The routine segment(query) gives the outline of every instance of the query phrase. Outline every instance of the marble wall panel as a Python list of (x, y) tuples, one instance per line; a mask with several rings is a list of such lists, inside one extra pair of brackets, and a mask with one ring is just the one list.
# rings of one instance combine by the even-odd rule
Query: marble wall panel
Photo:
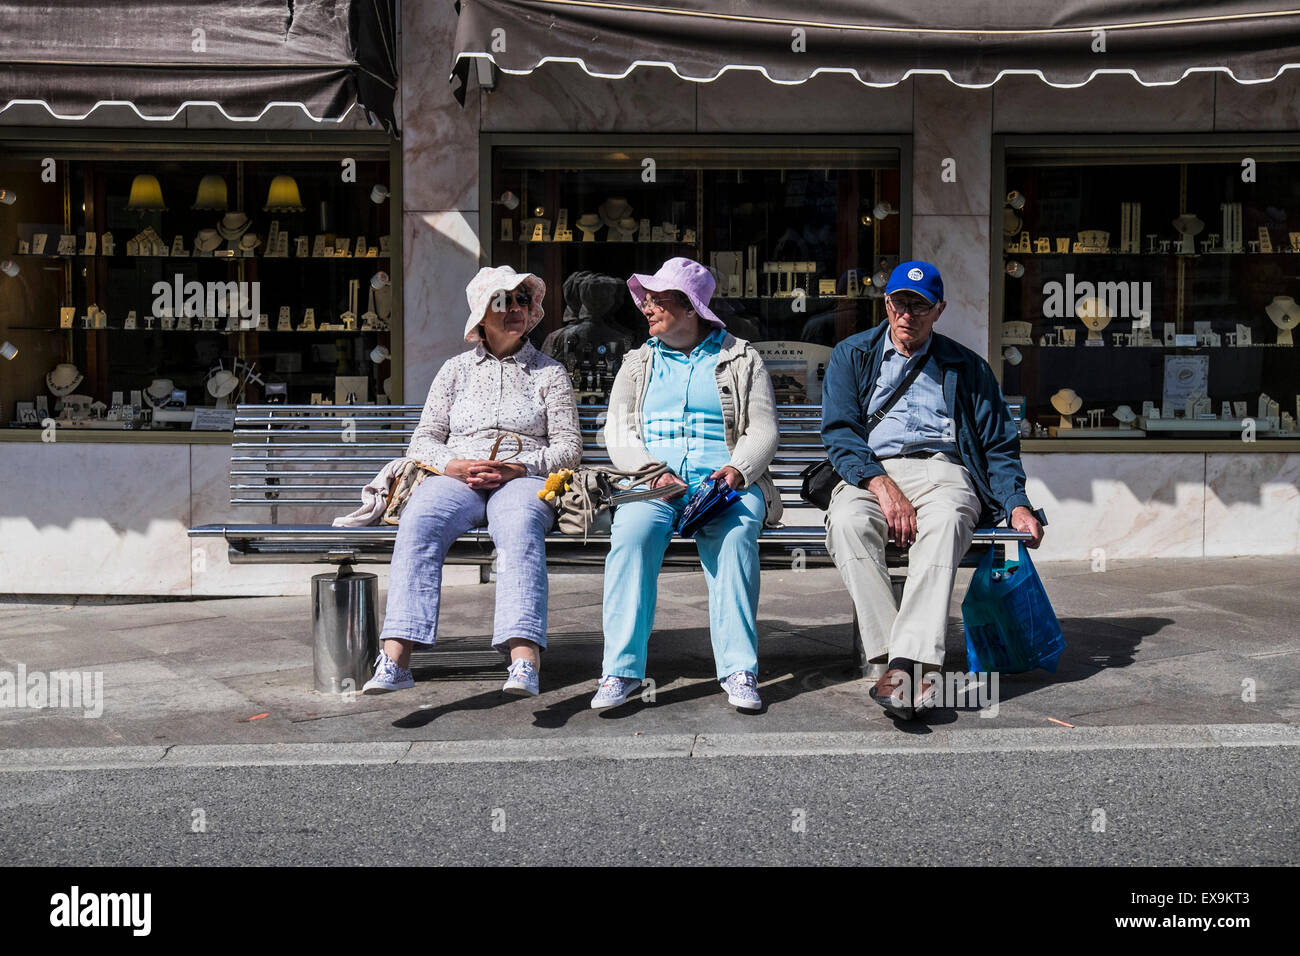
[(966, 215), (925, 215), (913, 217), (912, 255), (916, 258), (932, 262), (939, 268), (944, 284), (944, 291), (947, 307), (934, 329), (965, 345), (987, 359), (989, 354), (989, 327), (990, 299), (988, 219), (984, 216)]
[(1127, 76), (1101, 75), (1079, 88), (1062, 89), (1050, 86), (1036, 77), (1018, 76), (1004, 78), (992, 88), (993, 131), (999, 133), (1046, 133), (1088, 131), (1103, 133), (1128, 132), (1204, 132), (1212, 129), (1216, 114), (1215, 80), (1211, 74), (1193, 74), (1174, 86), (1148, 87)]
[(1100, 549), (1107, 561), (1122, 558), (1203, 556), (1205, 521), (1205, 454), (1027, 454), (1023, 456), (1028, 494), (1034, 506), (1045, 509), (1049, 523), (1039, 554), (1043, 560), (1092, 560), (1094, 549)]
[(404, 396), (394, 399), (409, 404), (423, 404), (433, 378), (444, 361), (468, 347), (464, 341), (464, 325), (469, 313), (464, 289), (479, 267), (480, 255), (476, 214), (453, 211), (404, 214)]
[(1252, 453), (1248, 454), (1207, 454), (1206, 476), (1207, 490), (1205, 517), (1205, 552), (1207, 556), (1226, 556), (1246, 554), (1300, 554), (1300, 455), (1279, 453)]
[(404, 210), (432, 211), (478, 208), (478, 138), (480, 118), (479, 95), (476, 81), (472, 77), (464, 108), (456, 103), (449, 80), (456, 17), (453, 5), (443, 0), (402, 4), (402, 63), (403, 197)]
[(941, 77), (922, 76), (914, 78), (913, 211), (915, 215), (989, 215), (991, 130), (990, 123), (992, 93), (988, 90), (969, 90), (958, 87)]
[(736, 71), (725, 72), (718, 80), (698, 86), (698, 132), (705, 133), (803, 132), (860, 134), (912, 132), (913, 86), (911, 81), (887, 88), (869, 88), (850, 76), (822, 74), (800, 85), (774, 84), (756, 71)]
[(189, 446), (55, 443), (7, 443), (0, 446), (0, 485), (6, 492), (0, 505), (0, 589), (6, 593), (185, 594), (190, 586), (189, 548), (185, 534), (190, 519)]

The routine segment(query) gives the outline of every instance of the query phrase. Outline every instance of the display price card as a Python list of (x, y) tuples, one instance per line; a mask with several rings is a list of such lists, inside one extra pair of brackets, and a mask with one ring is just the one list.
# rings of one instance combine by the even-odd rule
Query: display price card
[(201, 407), (194, 409), (194, 415), (191, 425), (191, 430), (232, 431), (234, 427), (235, 409), (221, 409)]

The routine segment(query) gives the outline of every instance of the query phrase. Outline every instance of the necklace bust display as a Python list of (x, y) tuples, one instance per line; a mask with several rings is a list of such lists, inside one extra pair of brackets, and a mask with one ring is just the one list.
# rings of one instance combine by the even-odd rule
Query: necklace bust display
[(47, 388), (56, 397), (62, 398), (72, 394), (85, 378), (75, 365), (68, 363), (60, 363), (45, 376)]

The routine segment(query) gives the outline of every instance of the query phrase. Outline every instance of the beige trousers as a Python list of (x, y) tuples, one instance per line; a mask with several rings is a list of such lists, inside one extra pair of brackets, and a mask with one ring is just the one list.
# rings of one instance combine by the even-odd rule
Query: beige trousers
[(981, 506), (967, 470), (953, 459), (939, 454), (929, 459), (889, 459), (883, 462), (885, 470), (912, 504), (917, 514), (917, 537), (909, 551), (907, 582), (901, 603), (896, 605), (884, 554), (889, 529), (875, 494), (843, 482), (834, 490), (826, 518), (827, 548), (842, 576), (857, 613), (866, 661), (876, 663), (900, 656), (937, 667), (942, 665), (948, 616), (956, 570), (970, 543)]

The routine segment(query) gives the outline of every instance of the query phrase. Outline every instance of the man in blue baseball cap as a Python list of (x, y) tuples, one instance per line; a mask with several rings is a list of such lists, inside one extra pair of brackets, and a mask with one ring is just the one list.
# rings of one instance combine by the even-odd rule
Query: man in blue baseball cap
[[(940, 271), (928, 261), (907, 261), (894, 268), (886, 286), (885, 306), (888, 323), (848, 338), (834, 348), (823, 383), (822, 435), (830, 460), (842, 480), (832, 493), (826, 520), (828, 547), (856, 607), (866, 660), (886, 667), (869, 694), (889, 712), (906, 720), (937, 701), (948, 613), (956, 570), (982, 517), (1034, 535), (1028, 546), (1037, 547), (1044, 533), (1027, 499), (1017, 431), (990, 365), (978, 354), (932, 329), (946, 308)], [(909, 550), (909, 573), (901, 605), (895, 602), (885, 558), (887, 540)]]

